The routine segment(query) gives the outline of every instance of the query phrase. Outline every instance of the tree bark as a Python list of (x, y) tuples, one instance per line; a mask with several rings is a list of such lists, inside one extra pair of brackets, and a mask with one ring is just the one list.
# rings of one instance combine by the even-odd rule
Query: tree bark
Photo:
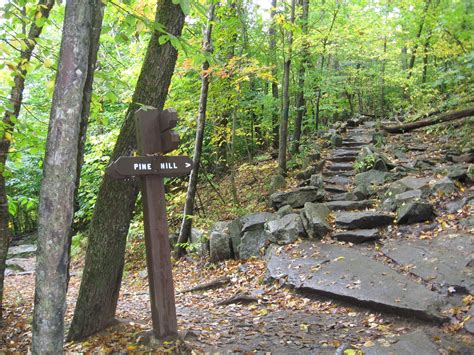
[(418, 45), (418, 42), (421, 36), (423, 29), (425, 21), (426, 16), (431, 2), (431, 0), (427, 0), (424, 8), (420, 24), (419, 25), (416, 37), (416, 42), (412, 50), (412, 52), (408, 66), (408, 79), (410, 79), (412, 75), (412, 72), (414, 67)]
[(76, 1), (68, 0), (66, 5), (60, 56), (50, 119), (40, 196), (38, 227), (38, 247), (36, 269), (35, 302), (33, 321), (33, 337), (32, 354), (62, 353), (64, 334), (64, 314), (66, 307), (66, 299), (69, 238), (74, 208), (74, 195), (77, 167), (77, 154), (84, 87), (87, 75), (91, 25), (92, 1)]
[[(291, 62), (292, 50), (293, 32), (291, 29), (288, 34), (288, 52), (284, 62), (283, 94), (282, 92), (283, 100), (283, 106), (280, 120), (278, 162), (278, 168), (279, 174), (285, 176), (287, 171), (287, 152), (288, 130), (289, 108), (290, 103), (289, 100), (289, 81)], [(292, 25), (294, 25), (296, 0), (291, 0), (291, 10), (290, 21)]]
[[(113, 180), (105, 174), (102, 181), (88, 234), (89, 241), (82, 281), (72, 323), (68, 336), (69, 340), (81, 339), (101, 330), (110, 325), (114, 318), (123, 272), (126, 239), (138, 192), (137, 182)], [(125, 117), (125, 121), (119, 134), (111, 159), (112, 162), (121, 156), (132, 155), (136, 148), (134, 113), (141, 105), (153, 106), (161, 110), (164, 105), (177, 57), (177, 50), (168, 42), (160, 46), (158, 39), (161, 34), (155, 31), (150, 40), (142, 68), (132, 100)], [(171, 0), (158, 0), (155, 22), (161, 24), (166, 32), (178, 37), (181, 35), (185, 17), (179, 5), (174, 5)]]
[[(298, 91), (296, 101), (296, 105), (297, 111), (294, 124), (295, 126), (294, 130), (292, 152), (293, 154), (299, 152), (300, 141), (302, 129), (302, 124), (303, 118), (306, 112), (304, 93), (305, 72), (305, 68), (308, 62), (309, 55), (308, 50), (308, 44), (305, 38), (304, 41), (301, 56), (301, 64), (299, 69), (298, 78)], [(303, 36), (306, 36), (308, 32), (308, 22), (309, 4), (309, 0), (300, 0), (302, 7), (302, 14), (301, 18), (302, 22), (302, 30)]]
[(444, 122), (447, 122), (455, 120), (474, 115), (474, 106), (463, 110), (453, 111), (441, 114), (431, 119), (427, 119), (405, 124), (393, 126), (383, 126), (384, 130), (389, 133), (403, 133), (411, 131), (420, 128)]
[[(194, 207), (198, 181), (199, 171), (204, 135), (207, 107), (207, 103), (209, 84), (209, 73), (207, 72), (209, 68), (209, 63), (206, 59), (202, 66), (201, 85), (201, 89), (199, 105), (199, 114), (197, 122), (195, 144), (193, 157), (194, 167), (190, 175), (186, 199), (183, 218), (178, 239), (177, 255), (180, 257), (185, 254), (185, 249), (181, 245), (189, 240), (192, 227), (192, 217), (194, 214)], [(212, 27), (214, 19), (214, 15), (216, 4), (211, 3), (208, 13), (208, 21), (204, 35), (202, 48), (205, 53), (211, 54), (213, 50), (212, 45)]]
[(11, 136), (13, 132), (15, 124), (15, 119), (18, 119), (22, 102), (26, 76), (27, 74), (24, 64), (29, 63), (38, 38), (43, 30), (43, 26), (37, 26), (34, 19), (40, 16), (47, 19), (54, 4), (54, 0), (40, 0), (37, 6), (37, 10), (33, 18), (31, 26), (28, 33), (27, 40), (24, 41), (25, 49), (21, 53), (16, 69), (16, 73), (14, 79), (14, 85), (11, 90), (9, 101), (12, 109), (6, 111), (2, 120), (4, 129), (0, 137), (0, 321), (2, 318), (2, 308), (4, 277), (8, 248), (11, 235), (10, 225), (10, 215), (8, 209), (8, 198), (6, 194), (6, 183), (4, 175), (4, 171), (11, 142)]
[[(272, 0), (271, 7), (271, 24), (269, 30), (269, 37), (270, 41), (269, 46), (269, 50), (270, 54), (274, 61), (272, 67), (272, 72), (271, 70), (273, 81), (272, 79), (271, 86), (272, 96), (274, 100), (274, 103), (277, 103), (279, 98), (278, 91), (278, 83), (276, 80), (277, 73), (276, 62), (277, 53), (276, 52), (276, 24), (275, 19), (276, 12), (277, 0)], [(273, 133), (272, 146), (274, 149), (278, 149), (279, 143), (279, 129), (278, 114), (275, 106), (272, 111), (272, 119)]]

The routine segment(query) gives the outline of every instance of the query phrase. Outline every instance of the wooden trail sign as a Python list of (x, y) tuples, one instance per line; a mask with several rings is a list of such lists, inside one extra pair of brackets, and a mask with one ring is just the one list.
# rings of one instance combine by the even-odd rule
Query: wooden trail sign
[(107, 167), (107, 174), (114, 178), (122, 179), (134, 176), (140, 176), (144, 214), (144, 222), (147, 264), (153, 328), (154, 335), (161, 338), (177, 335), (177, 324), (174, 288), (172, 275), (171, 252), (169, 241), (164, 184), (164, 177), (172, 177), (188, 175), (194, 166), (192, 160), (184, 156), (161, 156), (179, 147), (179, 136), (171, 130), (176, 126), (178, 118), (175, 110), (171, 109), (160, 111), (153, 109), (144, 110), (140, 109), (135, 113), (137, 139), (140, 156), (136, 157), (121, 157)]

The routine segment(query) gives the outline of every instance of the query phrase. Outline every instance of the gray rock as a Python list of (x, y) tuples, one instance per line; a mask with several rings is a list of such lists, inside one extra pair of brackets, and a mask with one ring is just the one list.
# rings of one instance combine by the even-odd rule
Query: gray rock
[(6, 266), (5, 275), (7, 276), (17, 274), (31, 274), (35, 272), (35, 260), (34, 256), (29, 258), (11, 258), (6, 260)]
[(290, 250), (286, 250), (282, 247), (272, 246), (267, 252), (267, 266), (270, 277), (281, 281), (284, 285), (291, 286), (298, 290), (320, 294), (330, 297), (340, 299), (378, 311), (383, 310), (394, 312), (399, 315), (403, 315), (428, 320), (441, 322), (446, 320), (440, 311), (443, 300), (439, 295), (382, 263), (362, 254), (358, 249), (326, 244), (305, 241)]
[(228, 230), (217, 230), (210, 233), (210, 262), (216, 262), (233, 258), (231, 246), (231, 239)]
[(281, 175), (274, 175), (271, 180), (269, 190), (270, 194), (272, 194), (276, 192), (281, 189), (282, 189), (286, 186), (286, 182), (285, 178)]
[(330, 139), (331, 145), (335, 147), (339, 147), (342, 146), (343, 141), (341, 136), (338, 134), (333, 134)]
[(368, 170), (370, 171), (363, 172), (355, 175), (354, 181), (357, 186), (363, 186), (367, 191), (371, 190), (371, 185), (383, 185), (389, 175), (389, 173), (381, 171), (375, 170)]
[(456, 165), (452, 167), (451, 167), (449, 172), (448, 175), (449, 178), (459, 181), (464, 182), (468, 180), (468, 167), (466, 166), (460, 165)]
[(344, 162), (340, 162), (342, 163), (333, 163), (327, 167), (329, 170), (334, 171), (349, 171), (353, 170), (353, 164), (349, 162), (350, 163)]
[(452, 286), (459, 291), (470, 293), (474, 293), (474, 274), (472, 268), (472, 256), (474, 252), (474, 236), (466, 234), (443, 234), (432, 240), (405, 240), (389, 241), (382, 250), (385, 256), (391, 259), (398, 264), (406, 266), (411, 265), (410, 272), (429, 282), (434, 283), (446, 287)]
[[(429, 183), (431, 179), (429, 178), (419, 178), (411, 176), (408, 176), (396, 181), (406, 188), (405, 191), (412, 190), (421, 190), (422, 192), (429, 189)], [(404, 192), (404, 191), (400, 191), (400, 192)]]
[(434, 219), (434, 212), (432, 204), (421, 202), (411, 202), (400, 206), (397, 210), (397, 224), (410, 224), (423, 222), (430, 221)]
[(323, 178), (321, 174), (315, 174), (311, 176), (309, 185), (316, 188), (321, 189), (323, 188), (324, 184)]
[(296, 177), (297, 179), (304, 180), (308, 179), (314, 174), (320, 173), (323, 169), (325, 164), (325, 160), (321, 160), (316, 163), (311, 166), (310, 166), (303, 171), (297, 174)]
[(324, 191), (314, 187), (308, 186), (306, 187), (302, 187), (292, 191), (288, 192), (278, 192), (271, 195), (270, 198), (272, 205), (276, 210), (285, 205), (289, 205), (294, 208), (299, 208), (303, 207), (306, 202), (318, 202), (324, 200)]
[(292, 213), (293, 214), (288, 214), (279, 219), (268, 222), (266, 226), (266, 230), (269, 234), (269, 240), (278, 244), (288, 244), (292, 243), (301, 237), (305, 237), (306, 233), (300, 216), (298, 214)]
[(332, 201), (324, 203), (329, 209), (334, 211), (341, 210), (357, 210), (364, 209), (372, 207), (373, 203), (373, 201), (367, 200), (363, 200), (359, 201)]
[(356, 244), (363, 243), (369, 241), (377, 240), (380, 236), (378, 229), (358, 229), (356, 230), (338, 232), (333, 234), (333, 238), (340, 241), (349, 242)]
[(451, 194), (457, 191), (457, 189), (453, 181), (448, 177), (445, 177), (441, 179), (434, 182), (431, 186), (432, 190), (434, 193), (443, 194)]
[[(400, 336), (398, 340), (391, 344), (388, 341), (389, 346), (385, 346), (378, 344), (372, 347), (364, 347), (362, 351), (364, 355), (372, 355), (403, 354), (430, 355), (441, 354), (436, 345), (426, 334), (423, 330), (416, 330), (415, 332)], [(390, 338), (390, 342), (393, 342), (393, 338)]]
[(422, 191), (420, 190), (410, 190), (405, 192), (398, 194), (395, 195), (395, 201), (398, 205), (420, 199), (422, 196)]
[(241, 232), (244, 233), (248, 231), (255, 230), (260, 230), (264, 228), (264, 224), (268, 221), (273, 220), (276, 218), (275, 214), (267, 212), (263, 212), (261, 213), (255, 213), (247, 215), (241, 218), (242, 227)]
[(309, 237), (314, 238), (320, 238), (324, 237), (327, 233), (331, 231), (331, 227), (329, 223), (329, 218), (330, 210), (323, 204), (305, 203), (304, 208), (301, 212), (301, 218), (303, 222), (303, 225)]
[(8, 249), (8, 256), (14, 256), (24, 254), (35, 254), (37, 249), (36, 245), (26, 244), (22, 244), (24, 245), (13, 246)]
[(368, 212), (341, 212), (337, 213), (335, 221), (337, 226), (342, 228), (351, 229), (369, 229), (386, 226), (391, 224), (393, 220), (392, 216), (386, 213), (378, 212), (366, 211)]
[(238, 218), (230, 222), (228, 226), (228, 230), (231, 241), (232, 250), (234, 255), (234, 258), (238, 259), (240, 257), (239, 255), (239, 251), (241, 242), (242, 234), (241, 229), (242, 231), (242, 223), (240, 218)]
[(239, 255), (241, 259), (247, 259), (253, 256), (257, 257), (261, 255), (260, 254), (261, 249), (265, 247), (269, 239), (269, 234), (264, 230), (251, 230), (243, 234), (241, 242), (239, 251)]
[(276, 215), (280, 218), (286, 215), (293, 213), (293, 208), (289, 205), (285, 205), (281, 207), (280, 207), (276, 213)]

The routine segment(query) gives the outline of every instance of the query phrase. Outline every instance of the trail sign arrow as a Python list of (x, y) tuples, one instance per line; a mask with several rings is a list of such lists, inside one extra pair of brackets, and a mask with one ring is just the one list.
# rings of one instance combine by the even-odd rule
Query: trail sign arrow
[(185, 156), (139, 156), (137, 157), (120, 157), (108, 167), (107, 172), (111, 177), (118, 179), (126, 178), (131, 176), (154, 175), (166, 177), (176, 177), (189, 175), (193, 168), (193, 161)]

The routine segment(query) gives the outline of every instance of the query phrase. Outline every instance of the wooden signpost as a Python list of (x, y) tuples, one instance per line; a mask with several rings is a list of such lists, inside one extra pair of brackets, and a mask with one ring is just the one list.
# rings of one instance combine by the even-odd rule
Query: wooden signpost
[(121, 157), (107, 167), (107, 174), (114, 178), (125, 179), (134, 176), (140, 177), (143, 203), (146, 251), (153, 329), (154, 335), (160, 339), (177, 335), (177, 325), (174, 288), (172, 275), (171, 252), (169, 240), (165, 198), (164, 177), (173, 177), (189, 175), (193, 167), (192, 160), (184, 156), (162, 156), (179, 147), (179, 135), (172, 130), (176, 126), (178, 119), (176, 111), (172, 109), (161, 111), (154, 109), (145, 110), (140, 109), (135, 114), (138, 149), (141, 156), (133, 157)]

